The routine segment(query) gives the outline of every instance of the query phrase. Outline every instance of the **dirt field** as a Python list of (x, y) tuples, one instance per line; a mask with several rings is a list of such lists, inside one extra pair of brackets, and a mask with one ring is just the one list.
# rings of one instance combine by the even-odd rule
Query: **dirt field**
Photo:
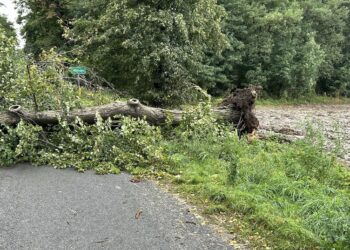
[(305, 133), (305, 128), (308, 121), (323, 131), (327, 138), (327, 143), (329, 148), (334, 148), (337, 140), (342, 142), (344, 154), (341, 158), (346, 161), (347, 164), (350, 165), (350, 105), (304, 105), (300, 106), (267, 107), (256, 107), (256, 113), (260, 123), (260, 129), (262, 133), (276, 133), (290, 139), (296, 139), (302, 137)]

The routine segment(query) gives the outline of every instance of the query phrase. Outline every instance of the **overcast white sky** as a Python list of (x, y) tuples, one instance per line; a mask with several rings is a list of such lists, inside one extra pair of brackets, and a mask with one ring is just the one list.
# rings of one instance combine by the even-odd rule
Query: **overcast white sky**
[(0, 4), (1, 3), (5, 6), (1, 6), (0, 9), (0, 14), (7, 16), (8, 20), (12, 22), (17, 31), (17, 35), (20, 41), (21, 47), (22, 47), (24, 42), (22, 38), (21, 40), (19, 33), (20, 33), (20, 28), (18, 24), (16, 22), (17, 17), (17, 13), (15, 9), (15, 5), (13, 2), (13, 0), (0, 0)]

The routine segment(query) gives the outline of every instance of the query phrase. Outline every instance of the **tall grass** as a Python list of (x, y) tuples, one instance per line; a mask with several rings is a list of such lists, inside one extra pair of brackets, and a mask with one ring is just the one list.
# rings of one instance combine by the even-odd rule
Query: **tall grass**
[[(226, 131), (221, 137), (219, 132), (214, 135), (208, 134), (201, 136), (194, 136), (165, 142), (169, 156), (173, 163), (171, 172), (174, 176), (173, 180), (180, 191), (189, 194), (194, 194), (193, 199), (208, 200), (209, 213), (232, 212), (240, 214), (252, 232), (258, 232), (269, 240), (271, 245), (278, 249), (305, 249), (324, 248), (347, 249), (350, 245), (350, 174), (344, 167), (338, 164), (335, 157), (323, 151), (323, 140), (320, 135), (310, 131), (305, 139), (292, 144), (283, 144), (273, 141), (256, 141), (248, 144), (245, 140), (238, 140), (234, 133)], [(208, 132), (208, 125), (203, 125)]]

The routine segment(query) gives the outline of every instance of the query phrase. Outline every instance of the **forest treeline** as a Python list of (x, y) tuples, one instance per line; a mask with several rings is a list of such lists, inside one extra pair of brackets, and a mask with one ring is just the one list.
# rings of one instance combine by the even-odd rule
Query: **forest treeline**
[(189, 100), (194, 86), (198, 85), (213, 94), (221, 94), (230, 88), (246, 86), (250, 84), (261, 85), (268, 96), (275, 97), (298, 97), (316, 93), (324, 95), (350, 96), (350, 1), (346, 0), (180, 0), (54, 0), (32, 1), (28, 0), (16, 0), (20, 16), (18, 21), (24, 25), (22, 31), (26, 42), (24, 51), (38, 58), (41, 52), (56, 47), (58, 52), (79, 59), (82, 64), (94, 69), (102, 76), (115, 85), (117, 89), (125, 89), (134, 95), (150, 101), (154, 104), (170, 103)]

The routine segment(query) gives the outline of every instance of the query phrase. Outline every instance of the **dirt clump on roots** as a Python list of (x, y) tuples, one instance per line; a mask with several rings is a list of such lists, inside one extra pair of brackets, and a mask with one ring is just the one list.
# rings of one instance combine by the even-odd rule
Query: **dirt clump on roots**
[(252, 133), (259, 128), (259, 121), (254, 113), (254, 109), (257, 98), (261, 88), (260, 86), (250, 86), (243, 89), (233, 89), (229, 95), (220, 103), (219, 107), (228, 108), (233, 112), (240, 112), (240, 116), (232, 116), (234, 120), (230, 121), (235, 124), (239, 134), (240, 135), (248, 133)]

